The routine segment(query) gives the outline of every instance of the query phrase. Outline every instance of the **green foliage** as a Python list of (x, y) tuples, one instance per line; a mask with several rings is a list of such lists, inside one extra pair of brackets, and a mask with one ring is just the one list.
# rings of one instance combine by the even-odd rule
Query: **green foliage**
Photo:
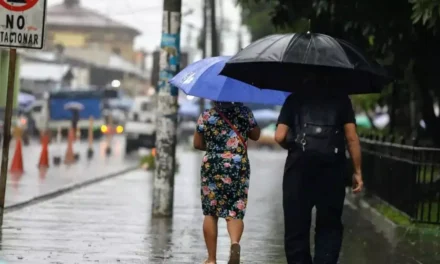
[(155, 159), (154, 155), (150, 154), (145, 156), (140, 159), (140, 165), (141, 167), (145, 167), (148, 170), (154, 170), (155, 168)]
[[(440, 234), (440, 228), (438, 225), (428, 224), (421, 224), (412, 222), (410, 218), (406, 215), (397, 210), (390, 206), (383, 203), (378, 204), (373, 207), (380, 213), (390, 220), (398, 225), (408, 228), (408, 231), (419, 229), (418, 230), (428, 234), (434, 234), (438, 237)], [(424, 220), (428, 220), (426, 216), (426, 219), (424, 216)], [(425, 216), (426, 214), (427, 210), (425, 210)], [(434, 221), (437, 219), (431, 219)], [(422, 208), (420, 206), (419, 210)]]
[(237, 1), (241, 4), (242, 10), (242, 23), (247, 26), (252, 36), (252, 40), (256, 40), (271, 34), (279, 33), (300, 32), (306, 32), (310, 27), (309, 21), (303, 18), (296, 20), (288, 26), (284, 27), (276, 27), (272, 22), (273, 11), (276, 6), (276, 1), (269, 1), (265, 2), (248, 0), (244, 0), (242, 1)]
[(413, 6), (412, 8), (413, 12), (411, 18), (414, 24), (421, 23), (422, 25), (426, 25), (430, 28), (436, 30), (435, 26), (437, 25), (440, 14), (440, 0), (408, 0)]
[(374, 109), (374, 108), (378, 103), (381, 98), (381, 95), (379, 94), (367, 94), (365, 95), (356, 95), (351, 97), (353, 104), (360, 107), (362, 109), (366, 111)]
[[(152, 154), (148, 154), (150, 155), (143, 156), (140, 160), (140, 165), (143, 169), (144, 168), (149, 171), (154, 171), (155, 167), (156, 169), (155, 156)], [(178, 173), (180, 168), (180, 163), (177, 161), (176, 160), (175, 173)]]
[[(307, 28), (314, 32), (319, 32), (349, 41), (368, 53), (386, 67), (399, 84), (398, 93), (392, 96), (383, 92), (381, 97), (373, 96), (361, 96), (353, 100), (363, 108), (369, 108), (377, 102), (383, 101), (393, 108), (400, 113), (408, 113), (408, 99), (404, 96), (412, 93), (416, 96), (418, 116), (422, 117), (427, 125), (426, 133), (435, 145), (440, 145), (440, 118), (435, 116), (432, 106), (434, 101), (440, 99), (440, 88), (438, 77), (438, 57), (440, 57), (440, 35), (436, 34), (437, 30), (440, 26), (438, 18), (440, 14), (440, 0), (410, 0), (406, 1), (396, 0), (356, 0), (343, 2), (326, 0), (237, 0), (241, 4), (250, 6), (250, 3), (263, 6), (270, 4), (270, 14), (272, 22), (276, 28), (274, 32), (285, 31), (301, 31), (305, 29), (293, 30), (298, 21), (311, 21)], [(401, 129), (410, 127), (409, 117), (398, 116), (400, 122), (408, 122), (395, 125)], [(251, 28), (259, 28), (259, 23), (246, 24)], [(408, 81), (408, 75), (413, 76), (410, 84)]]

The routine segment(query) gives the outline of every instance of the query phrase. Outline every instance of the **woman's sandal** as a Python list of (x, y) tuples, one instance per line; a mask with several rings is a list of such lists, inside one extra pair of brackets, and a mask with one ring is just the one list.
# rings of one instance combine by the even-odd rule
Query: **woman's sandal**
[(216, 264), (216, 262), (213, 262), (211, 261), (206, 260), (202, 263), (205, 264)]
[(241, 248), (239, 244), (237, 243), (235, 243), (231, 245), (230, 253), (230, 257), (228, 263), (229, 264), (240, 264), (240, 254)]

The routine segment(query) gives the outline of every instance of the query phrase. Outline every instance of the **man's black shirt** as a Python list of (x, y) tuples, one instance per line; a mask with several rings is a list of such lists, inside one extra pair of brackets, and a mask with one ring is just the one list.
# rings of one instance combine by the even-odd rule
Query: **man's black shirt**
[[(296, 94), (291, 94), (286, 100), (281, 110), (278, 120), (277, 124), (283, 124), (287, 126), (292, 129), (295, 127), (295, 118), (296, 112), (295, 114), (296, 109), (295, 102), (296, 104), (295, 98)], [(328, 100), (337, 100), (337, 103), (341, 105), (341, 110), (339, 114), (340, 118), (342, 128), (346, 123), (356, 123), (355, 116), (350, 98), (347, 96), (341, 96), (339, 97), (335, 97)]]
[[(289, 155), (286, 162), (292, 164), (297, 162), (296, 161), (299, 155), (298, 149), (292, 141), (295, 136), (293, 131), (297, 129), (295, 128), (296, 122), (296, 112), (298, 108), (295, 104), (296, 104), (302, 99), (294, 96), (298, 96), (300, 95), (291, 94), (286, 100), (281, 110), (280, 115), (278, 119), (278, 124), (283, 124), (289, 127), (290, 130), (287, 137), (286, 144), (289, 148)], [(352, 123), (356, 123), (355, 116), (350, 98), (347, 96), (332, 96), (334, 97), (324, 98), (325, 99), (320, 98), (319, 100), (332, 100), (335, 104), (333, 105), (338, 105), (338, 118), (342, 132), (345, 124)]]

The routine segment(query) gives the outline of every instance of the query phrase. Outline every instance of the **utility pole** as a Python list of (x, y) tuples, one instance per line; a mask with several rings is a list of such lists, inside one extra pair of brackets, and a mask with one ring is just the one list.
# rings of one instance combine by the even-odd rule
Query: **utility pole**
[(174, 177), (176, 165), (176, 161), (175, 157), (176, 147), (177, 116), (178, 106), (178, 92), (177, 88), (170, 85), (168, 81), (180, 71), (180, 39), (181, 17), (182, 0), (164, 0), (163, 9), (163, 17), (160, 58), (159, 63), (159, 78), (157, 86), (156, 134), (156, 165), (154, 177), (153, 206), (152, 210), (153, 216), (160, 217), (168, 217), (172, 216), (173, 210), (174, 186)]
[(243, 47), (242, 34), (241, 26), (240, 26), (237, 33), (237, 40), (238, 38), (237, 47), (237, 52), (241, 51)]
[[(201, 33), (201, 44), (202, 54), (202, 58), (206, 58), (207, 56), (207, 39), (208, 13), (208, 8), (207, 1), (209, 0), (202, 0), (202, 8), (203, 18), (202, 16), (203, 23)], [(205, 101), (202, 97), (199, 100), (199, 109), (201, 115), (205, 110)]]
[(210, 11), (211, 33), (211, 48), (212, 56), (219, 56), (219, 47), (218, 34), (216, 22), (216, 1), (214, 0), (210, 0)]
[[(218, 39), (221, 39), (221, 37), (226, 27), (224, 15), (224, 5), (225, 1), (219, 1), (219, 7), (220, 27), (218, 30)], [(218, 43), (219, 47), (219, 55), (223, 53), (224, 49), (224, 43), (223, 41), (219, 41)]]

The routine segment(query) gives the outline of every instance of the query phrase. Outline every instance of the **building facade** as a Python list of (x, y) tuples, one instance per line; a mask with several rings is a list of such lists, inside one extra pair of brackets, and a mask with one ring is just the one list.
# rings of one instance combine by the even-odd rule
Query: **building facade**
[(134, 40), (140, 33), (138, 30), (113, 20), (99, 13), (82, 6), (80, 0), (64, 0), (63, 3), (49, 7), (47, 15), (47, 27), (46, 50), (54, 50), (58, 47), (88, 49), (97, 49), (119, 55), (128, 61), (135, 63), (137, 59), (137, 53), (133, 50)]

